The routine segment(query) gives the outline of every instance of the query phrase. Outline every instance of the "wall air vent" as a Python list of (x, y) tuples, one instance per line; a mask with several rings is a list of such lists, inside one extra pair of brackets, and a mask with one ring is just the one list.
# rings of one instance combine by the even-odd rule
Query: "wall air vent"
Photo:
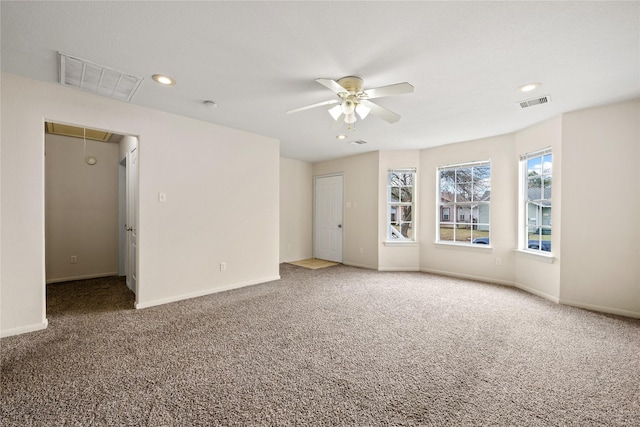
[(353, 140), (355, 141), (351, 141), (348, 143), (358, 145), (367, 144), (367, 141), (361, 140)]
[(111, 69), (91, 62), (64, 54), (59, 51), (60, 69), (59, 77), (61, 85), (72, 87), (100, 95), (128, 102), (130, 101), (142, 81), (142, 78)]
[(517, 105), (521, 108), (527, 108), (533, 106), (547, 103), (551, 101), (551, 99), (550, 95), (546, 95), (546, 96), (539, 97), (523, 101), (521, 101), (517, 102)]

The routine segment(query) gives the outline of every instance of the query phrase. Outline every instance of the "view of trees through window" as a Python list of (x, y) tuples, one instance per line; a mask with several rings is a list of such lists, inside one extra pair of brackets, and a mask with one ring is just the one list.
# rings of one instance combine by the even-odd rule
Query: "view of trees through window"
[(413, 216), (414, 206), (414, 191), (415, 171), (411, 170), (391, 170), (388, 174), (388, 240), (415, 240)]
[(491, 184), (490, 179), (490, 161), (485, 161), (459, 165), (454, 165), (439, 168), (439, 207), (438, 228), (439, 232), (438, 241), (479, 244), (488, 244), (490, 227), (489, 221)]

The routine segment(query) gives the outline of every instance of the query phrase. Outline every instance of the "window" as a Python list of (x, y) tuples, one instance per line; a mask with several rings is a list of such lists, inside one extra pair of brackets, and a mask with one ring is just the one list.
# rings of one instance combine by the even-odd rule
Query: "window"
[(552, 205), (551, 201), (552, 195), (552, 150), (548, 148), (543, 150), (521, 156), (522, 172), (522, 184), (524, 193), (522, 210), (524, 217), (523, 241), (527, 244), (523, 249), (539, 252), (540, 251), (551, 252), (551, 240), (552, 228), (551, 213)]
[(387, 186), (388, 202), (388, 235), (387, 237), (389, 241), (415, 241), (414, 214), (414, 207), (415, 169), (397, 169), (388, 171), (388, 182)]
[(437, 241), (476, 244), (489, 244), (490, 184), (490, 161), (483, 161), (457, 165), (451, 165), (438, 168), (439, 196), (438, 208), (440, 212), (439, 216)]

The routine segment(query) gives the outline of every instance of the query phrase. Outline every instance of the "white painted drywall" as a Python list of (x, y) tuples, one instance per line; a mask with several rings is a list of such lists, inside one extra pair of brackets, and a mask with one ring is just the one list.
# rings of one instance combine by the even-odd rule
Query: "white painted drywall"
[[(118, 269), (118, 161), (118, 144), (86, 140), (59, 135), (45, 134), (45, 201), (45, 225), (46, 279), (48, 283), (79, 279), (117, 275)], [(94, 156), (98, 162), (90, 166), (84, 159), (89, 156)], [(71, 263), (71, 256), (75, 256), (77, 262)]]
[(640, 175), (638, 171), (640, 163), (640, 101), (636, 100), (565, 114), (563, 118), (562, 143), (562, 172), (563, 188), (562, 211), (562, 262), (560, 298), (564, 303), (622, 314), (640, 316)]
[(286, 262), (307, 259), (312, 257), (312, 238), (313, 232), (312, 228), (313, 208), (313, 168), (311, 163), (287, 158), (280, 158), (280, 262)]
[[(139, 200), (138, 215), (139, 235), (137, 307), (144, 307), (279, 278), (279, 144), (277, 140), (192, 119), (120, 102), (68, 88), (2, 73), (1, 82), (2, 121), (1, 196), (1, 294), (0, 334), (9, 335), (44, 328), (47, 324), (45, 312), (44, 120), (73, 124), (139, 137)], [(158, 202), (158, 192), (166, 192), (167, 202)], [(226, 262), (226, 271), (220, 271), (220, 262)]]
[(374, 269), (378, 269), (378, 222), (379, 200), (378, 193), (379, 152), (372, 152), (364, 154), (346, 157), (313, 164), (313, 176), (320, 176), (340, 173), (344, 174), (344, 198), (343, 213), (344, 217), (343, 230), (343, 263), (355, 266)]

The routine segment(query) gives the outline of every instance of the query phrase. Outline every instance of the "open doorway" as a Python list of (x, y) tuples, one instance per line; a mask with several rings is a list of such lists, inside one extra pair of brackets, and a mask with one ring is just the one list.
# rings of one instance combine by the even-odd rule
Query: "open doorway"
[[(136, 189), (137, 138), (111, 132), (45, 121), (45, 258), (47, 293), (54, 284), (68, 284), (88, 290), (92, 287), (117, 286), (125, 283), (132, 293), (131, 308), (137, 291), (135, 270), (136, 244), (132, 246), (129, 229), (137, 229), (135, 219)], [(136, 160), (131, 157), (131, 151), (135, 152)], [(56, 286), (56, 292), (60, 293), (61, 286)]]

